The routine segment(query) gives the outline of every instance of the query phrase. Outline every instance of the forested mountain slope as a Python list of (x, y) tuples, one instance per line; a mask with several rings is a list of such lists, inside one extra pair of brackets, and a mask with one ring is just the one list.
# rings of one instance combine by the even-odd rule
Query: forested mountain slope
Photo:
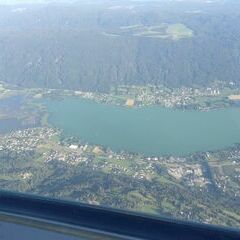
[(74, 1), (67, 3), (58, 3), (7, 5), (0, 5), (0, 81), (4, 81), (18, 86), (75, 89), (98, 91), (106, 91), (112, 86), (122, 84), (162, 84), (173, 87), (184, 86), (207, 85), (216, 80), (240, 83), (240, 21), (240, 3), (236, 1), (173, 1), (164, 0), (160, 1)]

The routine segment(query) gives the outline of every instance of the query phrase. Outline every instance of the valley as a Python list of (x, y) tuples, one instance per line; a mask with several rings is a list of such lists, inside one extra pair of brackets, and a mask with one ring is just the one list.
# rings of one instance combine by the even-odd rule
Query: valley
[[(65, 99), (73, 98), (78, 101), (90, 101), (82, 96), (76, 95), (75, 91), (67, 91), (43, 89), (15, 89), (5, 85), (2, 89), (2, 99), (20, 95), (24, 99), (18, 110), (13, 113), (5, 108), (1, 108), (1, 113), (6, 117), (6, 113), (11, 117), (22, 116), (22, 128), (14, 127), (6, 132), (0, 132), (0, 157), (1, 161), (0, 182), (1, 189), (5, 189), (54, 197), (123, 209), (145, 212), (152, 214), (214, 224), (221, 224), (231, 226), (239, 226), (240, 222), (238, 215), (240, 192), (239, 186), (240, 176), (240, 148), (238, 144), (212, 151), (201, 151), (188, 154), (151, 155), (121, 150), (116, 151), (109, 146), (86, 141), (80, 135), (70, 134), (65, 134), (63, 128), (54, 128), (50, 119), (54, 112), (52, 108), (49, 112), (44, 105), (48, 101), (58, 105)], [(90, 104), (100, 104), (103, 108), (110, 106), (120, 108), (125, 111), (133, 112), (138, 109), (142, 110), (144, 106), (136, 105), (132, 107), (125, 106), (125, 100), (118, 106), (113, 102), (103, 103), (96, 99), (91, 99)], [(28, 125), (29, 118), (34, 119), (35, 126)], [(198, 113), (209, 114), (198, 110), (190, 110)], [(86, 96), (95, 96), (94, 92)], [(64, 111), (61, 106), (59, 111)], [(149, 109), (148, 104), (144, 108)], [(151, 143), (151, 139), (146, 139)]]

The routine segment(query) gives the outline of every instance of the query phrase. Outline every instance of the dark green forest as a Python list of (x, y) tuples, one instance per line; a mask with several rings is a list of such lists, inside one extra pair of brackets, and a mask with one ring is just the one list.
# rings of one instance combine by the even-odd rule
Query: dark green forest
[[(0, 80), (21, 87), (36, 87), (74, 89), (97, 91), (107, 91), (112, 86), (123, 84), (133, 85), (160, 84), (171, 87), (188, 86), (207, 86), (212, 82), (218, 80), (240, 84), (240, 1), (214, 1), (208, 4), (204, 1), (171, 1), (165, 0), (163, 1), (78, 1), (44, 4), (0, 5)], [(115, 33), (123, 27), (134, 26), (139, 26), (145, 29), (164, 25), (169, 26), (181, 23), (193, 32), (192, 36), (174, 39), (170, 37), (160, 38), (156, 37), (136, 36), (132, 34), (115, 36), (108, 33)]]

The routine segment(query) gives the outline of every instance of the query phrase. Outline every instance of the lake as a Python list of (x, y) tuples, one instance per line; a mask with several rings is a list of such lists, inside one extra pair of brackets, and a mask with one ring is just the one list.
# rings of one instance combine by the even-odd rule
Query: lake
[(89, 143), (98, 144), (112, 149), (116, 151), (123, 150), (131, 152), (141, 153), (147, 156), (170, 155), (183, 155), (193, 153), (199, 151), (205, 151), (216, 150), (231, 146), (236, 143), (240, 143), (240, 108), (232, 108), (205, 112), (176, 110), (155, 106), (136, 108), (129, 108), (100, 103), (73, 97), (67, 97), (63, 100), (47, 100), (45, 103), (50, 113), (49, 120), (50, 124), (63, 130), (64, 134), (75, 136)]
[[(13, 96), (2, 99), (0, 99), (0, 110), (4, 112), (9, 114), (9, 113), (18, 111), (21, 105), (23, 100), (23, 96), (21, 95), (17, 95), (19, 96)], [(0, 119), (0, 133), (7, 133), (14, 130), (18, 130), (23, 128), (21, 121), (15, 118), (9, 118), (7, 119)]]
[(23, 128), (22, 124), (20, 120), (16, 119), (12, 118), (14, 119), (0, 119), (0, 134), (2, 134), (10, 132), (15, 130), (19, 130)]
[(6, 111), (11, 112), (9, 111), (14, 111), (18, 110), (21, 106), (24, 98), (23, 97), (22, 95), (18, 95), (16, 96), (12, 96), (2, 99), (0, 99), (0, 109)]

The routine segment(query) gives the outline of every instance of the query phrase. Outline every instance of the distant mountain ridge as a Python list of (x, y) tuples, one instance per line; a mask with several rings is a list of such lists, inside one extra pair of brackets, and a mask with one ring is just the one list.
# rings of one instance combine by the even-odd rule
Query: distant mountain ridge
[[(29, 5), (19, 8), (15, 6), (5, 6), (0, 8), (0, 80), (19, 86), (30, 87), (59, 88), (88, 90), (95, 91), (106, 91), (112, 86), (123, 84), (129, 84), (144, 85), (149, 83), (157, 85), (162, 84), (173, 87), (186, 86), (208, 85), (215, 80), (240, 83), (240, 27), (238, 23), (240, 19), (240, 3), (235, 1), (214, 3), (198, 2), (177, 2), (161, 1), (157, 2), (109, 1), (94, 1), (90, 4), (81, 2), (68, 5), (56, 3), (48, 5)], [(128, 26), (141, 26), (141, 28), (128, 30)]]

